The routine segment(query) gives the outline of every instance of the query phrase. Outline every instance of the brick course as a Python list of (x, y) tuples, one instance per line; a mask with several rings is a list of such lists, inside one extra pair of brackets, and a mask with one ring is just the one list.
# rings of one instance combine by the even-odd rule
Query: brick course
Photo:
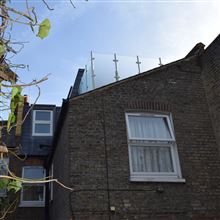
[[(68, 140), (62, 143), (61, 138), (55, 154), (54, 164), (59, 162), (63, 156), (60, 151), (68, 153), (69, 163), (67, 171), (69, 175), (69, 183), (76, 191), (69, 194), (70, 201), (69, 208), (73, 213), (64, 219), (87, 220), (118, 220), (129, 219), (160, 220), (203, 219), (209, 220), (220, 219), (220, 161), (217, 142), (206, 97), (207, 92), (204, 88), (202, 72), (198, 57), (192, 57), (185, 60), (177, 62), (105, 87), (89, 93), (71, 99), (69, 103), (68, 118), (64, 127), (68, 128), (61, 131)], [(128, 150), (125, 116), (127, 111), (142, 112), (171, 112), (173, 121), (182, 174), (186, 181), (185, 183), (163, 183), (141, 182), (130, 182)], [(111, 206), (115, 206), (115, 212), (110, 211)], [(63, 219), (58, 217), (53, 219)]]

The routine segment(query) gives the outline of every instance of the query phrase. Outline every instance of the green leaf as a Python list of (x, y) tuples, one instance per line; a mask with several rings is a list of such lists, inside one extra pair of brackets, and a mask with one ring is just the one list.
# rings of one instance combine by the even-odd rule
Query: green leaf
[(13, 87), (12, 90), (12, 94), (11, 99), (12, 99), (17, 95), (21, 93), (22, 89), (20, 86), (18, 87)]
[(6, 51), (5, 45), (1, 43), (0, 44), (0, 57), (4, 55)]
[(11, 124), (15, 122), (16, 120), (16, 115), (15, 117), (14, 113), (10, 113), (8, 118), (7, 125), (7, 131), (9, 131)]
[(0, 178), (0, 189), (3, 189), (7, 187), (9, 180), (5, 178)]
[(42, 20), (44, 21), (40, 23), (38, 32), (37, 36), (41, 38), (42, 39), (48, 36), (49, 32), (51, 28), (51, 25), (49, 19), (44, 19), (46, 20)]
[(20, 95), (18, 96), (19, 102), (22, 102), (23, 104), (24, 100), (24, 96), (22, 95)]
[(12, 180), (14, 181), (10, 181), (7, 187), (8, 192), (9, 191), (13, 190), (13, 191), (17, 192), (21, 189), (22, 185), (20, 181), (16, 180)]
[(15, 110), (17, 105), (16, 104), (15, 100), (14, 99), (12, 100), (11, 101), (10, 105), (11, 113), (14, 113)]
[(14, 113), (15, 110), (18, 104), (18, 103), (23, 101), (23, 96), (21, 94), (22, 88), (20, 87), (13, 87), (12, 90), (11, 101), (10, 105), (11, 113)]
[(14, 115), (17, 105), (18, 107), (19, 102), (23, 102), (24, 99), (22, 95), (21, 96), (22, 87), (18, 86), (19, 87), (13, 87), (11, 92), (11, 96), (10, 109), (11, 111), (8, 118), (7, 125), (7, 131), (11, 130), (10, 129), (11, 124), (14, 123), (15, 123), (16, 119), (15, 113)]

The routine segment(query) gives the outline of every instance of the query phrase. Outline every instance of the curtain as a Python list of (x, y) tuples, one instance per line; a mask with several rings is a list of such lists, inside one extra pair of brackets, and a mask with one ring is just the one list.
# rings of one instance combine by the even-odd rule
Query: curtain
[(173, 166), (171, 156), (171, 148), (168, 146), (130, 146), (131, 148), (131, 154), (132, 168), (133, 172), (173, 172)]
[(137, 116), (129, 115), (129, 125), (131, 138), (138, 138), (157, 139), (170, 139), (171, 137), (170, 129), (169, 129), (166, 117), (162, 117), (144, 116)]

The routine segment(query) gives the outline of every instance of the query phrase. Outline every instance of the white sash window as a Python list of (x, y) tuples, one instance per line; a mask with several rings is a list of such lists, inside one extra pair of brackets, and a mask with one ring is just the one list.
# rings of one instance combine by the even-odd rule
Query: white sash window
[(131, 181), (152, 181), (159, 182), (163, 181), (174, 182), (174, 181), (185, 182), (182, 178), (180, 168), (178, 155), (173, 126), (170, 115), (153, 114), (137, 113), (126, 113), (126, 119), (128, 135), (129, 151), (130, 165)]
[(52, 136), (53, 134), (53, 112), (48, 110), (34, 110), (33, 113), (33, 122), (32, 135), (35, 136)]
[[(42, 207), (44, 206), (45, 198), (45, 184), (43, 183), (36, 183), (32, 184), (28, 183), (24, 183), (22, 184), (21, 197), (21, 201), (20, 206), (27, 207)], [(45, 176), (45, 171), (43, 167), (39, 166), (24, 166), (23, 168), (22, 177), (27, 179), (34, 180), (42, 180)]]

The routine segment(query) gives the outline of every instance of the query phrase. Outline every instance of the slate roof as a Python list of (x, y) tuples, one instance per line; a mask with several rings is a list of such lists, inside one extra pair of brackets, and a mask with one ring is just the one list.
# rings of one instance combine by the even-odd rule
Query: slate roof
[[(58, 107), (54, 105), (40, 105), (40, 104), (34, 106), (32, 111), (30, 112), (22, 126), (22, 134), (18, 142), (20, 146), (20, 155), (42, 156), (45, 156), (49, 154), (52, 149), (52, 145), (51, 147), (53, 136), (32, 136), (32, 126), (33, 114), (33, 110), (49, 110), (53, 111), (53, 129), (54, 131), (59, 115), (60, 111), (60, 107)], [(8, 147), (12, 147), (12, 148), (16, 147), (16, 140), (14, 134), (14, 130), (12, 130), (8, 135), (5, 130), (4, 132), (3, 141), (5, 142)], [(24, 109), (24, 115), (32, 106), (28, 104), (25, 104)]]

